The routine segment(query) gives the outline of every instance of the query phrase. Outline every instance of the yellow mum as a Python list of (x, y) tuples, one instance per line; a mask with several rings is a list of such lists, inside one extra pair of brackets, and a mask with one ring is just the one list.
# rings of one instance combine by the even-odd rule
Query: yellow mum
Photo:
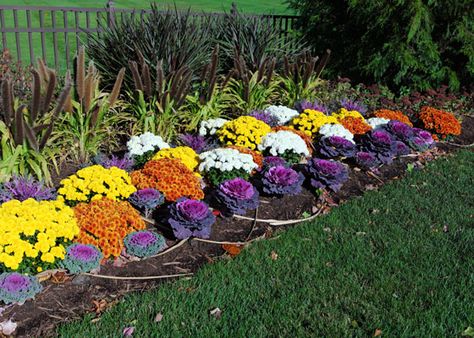
[(255, 150), (260, 142), (262, 137), (271, 132), (271, 127), (262, 121), (250, 116), (242, 116), (226, 123), (216, 132), (217, 137), (219, 138), (220, 142), (226, 145), (232, 145), (244, 147), (253, 150)]
[(178, 146), (180, 147), (162, 149), (155, 154), (152, 160), (159, 160), (164, 158), (177, 159), (181, 161), (186, 167), (192, 171), (199, 165), (199, 157), (195, 151), (191, 148), (186, 146)]
[(336, 117), (332, 116), (328, 116), (320, 111), (312, 110), (308, 109), (296, 117), (291, 121), (290, 127), (294, 129), (299, 130), (312, 137), (319, 131), (320, 127), (326, 124), (338, 124), (340, 123)]
[(334, 117), (339, 121), (340, 121), (347, 117), (352, 117), (360, 119), (365, 120), (362, 114), (357, 111), (354, 110), (350, 111), (344, 108), (342, 108), (337, 111), (338, 112), (333, 112), (332, 115)]

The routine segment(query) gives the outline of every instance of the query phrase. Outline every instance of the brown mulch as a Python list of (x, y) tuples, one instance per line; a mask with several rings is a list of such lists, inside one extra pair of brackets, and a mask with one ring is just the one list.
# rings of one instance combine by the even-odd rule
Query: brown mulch
[[(105, 279), (84, 275), (67, 277), (59, 275), (43, 283), (45, 290), (33, 300), (21, 305), (9, 306), (0, 317), (0, 322), (11, 318), (18, 325), (15, 335), (21, 337), (54, 336), (56, 326), (64, 322), (81, 318), (86, 313), (96, 311), (100, 312), (119, 301), (122, 296), (132, 291), (142, 291), (157, 287), (166, 280), (121, 280)], [(324, 195), (317, 198), (308, 190), (297, 196), (278, 198), (262, 198), (257, 217), (261, 219), (277, 219), (282, 220), (299, 219), (303, 215), (312, 214), (324, 204), (324, 212), (330, 211), (328, 206), (335, 206), (353, 197), (362, 195), (365, 191), (376, 189), (384, 183), (404, 175), (408, 164), (412, 163), (418, 168), (423, 166), (426, 162), (459, 149), (459, 147), (443, 143), (436, 149), (418, 157), (405, 157), (395, 160), (391, 166), (383, 166), (375, 176), (362, 171), (351, 170), (350, 179), (337, 194)], [(114, 276), (148, 276), (182, 274), (195, 272), (204, 264), (212, 263), (226, 253), (220, 245), (190, 240), (178, 248), (164, 255), (140, 261), (129, 262), (119, 267), (110, 263), (101, 267), (100, 274)], [(266, 223), (232, 218), (219, 218), (213, 229), (211, 239), (215, 241), (239, 242), (251, 238), (265, 238), (271, 236), (287, 226), (272, 226)], [(474, 117), (464, 117), (463, 134), (451, 142), (466, 145), (474, 143)], [(167, 240), (170, 247), (178, 242), (171, 238)], [(253, 218), (256, 213), (250, 212), (245, 216)]]

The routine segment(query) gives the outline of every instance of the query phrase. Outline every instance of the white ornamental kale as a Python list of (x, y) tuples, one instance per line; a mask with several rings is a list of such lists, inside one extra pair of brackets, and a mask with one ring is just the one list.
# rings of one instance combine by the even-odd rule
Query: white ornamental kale
[(219, 148), (204, 152), (199, 155), (201, 162), (199, 166), (199, 172), (207, 172), (211, 169), (218, 169), (221, 171), (231, 171), (235, 169), (242, 169), (249, 173), (258, 168), (258, 166), (253, 160), (252, 155), (242, 153), (235, 149), (227, 148)]
[(376, 129), (385, 125), (389, 123), (387, 122), (390, 122), (390, 120), (383, 118), (370, 118), (365, 121), (373, 128), (371, 129)]
[(169, 144), (165, 142), (161, 137), (149, 132), (146, 132), (138, 136), (132, 136), (127, 143), (128, 152), (132, 156), (140, 156), (150, 151), (155, 151), (166, 148), (170, 148)]
[(278, 125), (284, 125), (291, 121), (292, 119), (298, 115), (299, 115), (298, 111), (292, 109), (285, 106), (268, 106), (264, 111), (268, 113), (274, 117), (277, 121)]
[(318, 131), (320, 135), (324, 138), (324, 137), (337, 136), (344, 138), (354, 143), (354, 139), (353, 141), (354, 136), (353, 135), (350, 131), (340, 124), (324, 124)]
[(200, 122), (199, 135), (204, 136), (211, 136), (215, 134), (217, 130), (221, 128), (228, 120), (221, 118), (214, 118), (216, 119), (211, 119)]
[(284, 154), (289, 151), (302, 156), (306, 157), (310, 155), (308, 148), (304, 140), (298, 135), (290, 131), (286, 131), (282, 131), (272, 132), (262, 137), (261, 143), (258, 145), (258, 149), (263, 152), (267, 152), (273, 156), (279, 156)]

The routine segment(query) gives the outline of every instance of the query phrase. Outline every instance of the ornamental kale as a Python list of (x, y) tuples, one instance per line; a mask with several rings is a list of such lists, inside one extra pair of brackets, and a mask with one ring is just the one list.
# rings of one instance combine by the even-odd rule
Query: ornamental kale
[(303, 100), (295, 104), (295, 109), (300, 113), (308, 109), (310, 110), (314, 110), (322, 112), (328, 115), (329, 111), (328, 107), (322, 104), (316, 100), (311, 102), (307, 100)]
[(361, 150), (374, 153), (377, 157), (380, 162), (384, 164), (388, 164), (392, 163), (393, 158), (396, 154), (395, 144), (393, 139), (391, 135), (385, 130), (372, 130), (364, 135), (362, 139), (362, 148)]
[(395, 141), (395, 151), (397, 156), (406, 155), (410, 154), (411, 151), (409, 147), (403, 142), (399, 141)]
[(177, 239), (183, 239), (191, 237), (191, 236), (201, 238), (209, 238), (211, 233), (211, 227), (215, 222), (216, 218), (205, 202), (201, 201), (184, 198), (181, 198), (171, 205), (169, 209), (169, 216), (168, 221), (172, 229), (174, 234)]
[(241, 178), (234, 178), (220, 184), (216, 192), (215, 196), (218, 203), (224, 213), (229, 214), (235, 213), (236, 214), (245, 214), (247, 210), (253, 210), (257, 208), (259, 203), (259, 194), (258, 192), (251, 183)]
[(313, 187), (318, 188), (328, 188), (336, 192), (340, 189), (343, 183), (348, 180), (349, 176), (347, 167), (343, 164), (337, 161), (314, 158), (307, 163), (306, 168), (308, 174), (311, 179), (311, 183)]
[(122, 169), (128, 172), (132, 171), (134, 165), (134, 161), (129, 155), (125, 155), (125, 156), (121, 158), (117, 156), (113, 155), (109, 157), (103, 154), (101, 154), (95, 157), (94, 161), (95, 163), (103, 166), (104, 168), (109, 169), (112, 167), (116, 167), (120, 169)]
[(366, 113), (368, 109), (366, 105), (361, 102), (348, 99), (341, 99), (343, 100), (339, 101), (340, 107), (344, 108), (349, 111), (356, 111), (362, 114), (364, 114)]
[(267, 111), (263, 111), (255, 110), (248, 115), (251, 116), (259, 120), (264, 122), (272, 127), (274, 127), (278, 125), (278, 119), (268, 112)]
[(414, 135), (414, 133), (413, 128), (406, 124), (402, 122), (396, 120), (392, 120), (382, 127), (393, 137), (393, 138), (402, 142), (408, 142)]
[(32, 198), (38, 201), (47, 200), (54, 200), (56, 197), (54, 190), (47, 187), (41, 182), (37, 181), (30, 177), (15, 176), (11, 181), (7, 182), (0, 186), (0, 204), (14, 199), (21, 201)]
[(431, 134), (429, 132), (422, 129), (417, 128), (413, 128), (414, 135), (413, 136), (408, 142), (409, 146), (416, 151), (425, 151), (433, 147), (435, 144)]
[(380, 165), (380, 162), (375, 154), (370, 152), (360, 151), (356, 153), (355, 158), (356, 164), (360, 167), (367, 170), (370, 170)]
[(155, 189), (151, 188), (146, 188), (137, 191), (131, 195), (128, 199), (129, 202), (138, 209), (144, 212), (146, 218), (150, 216), (154, 209), (163, 204), (165, 200), (164, 195), (159, 191)]
[(324, 137), (320, 140), (319, 145), (319, 152), (322, 157), (327, 158), (345, 157), (350, 158), (354, 156), (356, 152), (356, 147), (354, 143), (342, 137), (338, 136), (330, 136), (328, 137)]
[(262, 171), (271, 167), (276, 166), (283, 166), (288, 167), (289, 165), (287, 161), (281, 157), (279, 156), (268, 156), (264, 158), (262, 166)]
[(11, 273), (4, 273), (0, 274), (0, 300), (7, 304), (14, 303), (22, 303), (29, 299), (33, 299), (42, 289), (42, 287), (38, 280), (35, 276), (27, 276), (15, 272)]
[(270, 195), (295, 195), (300, 193), (304, 179), (304, 175), (288, 167), (279, 165), (271, 167), (265, 171), (262, 178), (263, 190), (266, 193)]
[(198, 154), (205, 151), (209, 149), (210, 146), (206, 137), (201, 135), (195, 135), (191, 134), (187, 133), (189, 134), (184, 134), (179, 137), (179, 138), (183, 145), (187, 146), (193, 149)]
[(154, 232), (145, 230), (129, 233), (124, 239), (124, 243), (126, 250), (127, 254), (142, 258), (147, 257), (154, 255), (163, 250), (166, 246), (166, 242), (163, 236)]
[(73, 274), (89, 272), (94, 269), (98, 268), (103, 255), (97, 247), (90, 245), (76, 243), (69, 246), (66, 251), (66, 256), (62, 262), (62, 266), (68, 270), (69, 272)]

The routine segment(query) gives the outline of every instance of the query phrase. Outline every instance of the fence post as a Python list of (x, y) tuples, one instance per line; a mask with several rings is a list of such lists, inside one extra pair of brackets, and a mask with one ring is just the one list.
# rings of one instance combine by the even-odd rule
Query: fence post
[(108, 0), (106, 4), (107, 18), (107, 23), (108, 27), (114, 27), (115, 23), (114, 3), (112, 0)]

